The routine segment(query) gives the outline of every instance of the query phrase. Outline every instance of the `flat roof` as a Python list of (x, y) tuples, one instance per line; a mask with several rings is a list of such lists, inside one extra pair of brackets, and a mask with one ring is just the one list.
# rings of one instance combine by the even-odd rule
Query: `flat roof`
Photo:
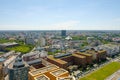
[(7, 58), (4, 62), (4, 66), (6, 66), (16, 59), (17, 55), (15, 55), (11, 56), (8, 60)]
[(84, 56), (77, 54), (72, 54), (73, 56), (81, 58), (86, 58), (86, 56)]
[(51, 55), (47, 57), (52, 60), (61, 64), (66, 64), (67, 62), (60, 59), (57, 59), (52, 56), (54, 55)]
[(8, 52), (3, 54), (3, 57), (7, 57), (15, 53), (15, 51), (10, 51)]
[(0, 44), (0, 46), (6, 46), (17, 45), (19, 43), (13, 42), (6, 42), (8, 43), (4, 43)]
[(104, 50), (99, 50), (98, 53), (103, 53), (107, 51)]
[(37, 55), (41, 52), (38, 51), (34, 51), (23, 55), (23, 57), (27, 57)]
[(43, 62), (39, 59), (36, 59), (34, 60), (29, 61), (27, 62), (29, 65), (41, 63)]
[(32, 76), (33, 76), (47, 72), (60, 68), (58, 66), (54, 65), (50, 65), (48, 66), (34, 70), (29, 72)]
[(37, 69), (32, 66), (29, 67), (30, 71), (33, 71)]
[(0, 62), (2, 62), (6, 60), (5, 58), (1, 57), (0, 58)]
[(46, 75), (42, 74), (43, 75), (40, 75), (34, 78), (36, 80), (50, 80)]
[(88, 50), (84, 53), (96, 53), (95, 50)]
[(92, 56), (92, 54), (84, 53), (78, 52), (78, 54), (81, 54), (87, 56)]
[(63, 74), (68, 73), (68, 71), (64, 69), (60, 68), (56, 70), (51, 72), (49, 72), (55, 76), (59, 76)]
[(54, 56), (54, 58), (60, 58), (72, 55), (72, 53), (65, 53), (63, 54), (59, 54)]

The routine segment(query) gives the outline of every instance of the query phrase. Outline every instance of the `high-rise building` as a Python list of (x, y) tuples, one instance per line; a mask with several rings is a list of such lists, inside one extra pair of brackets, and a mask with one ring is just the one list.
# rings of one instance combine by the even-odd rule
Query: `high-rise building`
[(46, 42), (44, 37), (41, 37), (40, 39), (40, 43), (41, 47), (45, 46)]
[(25, 42), (26, 44), (30, 44), (34, 45), (35, 43), (34, 38), (31, 38), (27, 37), (26, 39), (25, 37)]
[(24, 64), (21, 58), (17, 58), (14, 63), (12, 67), (10, 68), (9, 69), (9, 80), (28, 80), (28, 72), (29, 68), (27, 64)]
[(40, 35), (37, 42), (36, 46), (39, 47), (44, 47), (46, 44), (46, 39), (42, 36)]
[(62, 38), (64, 36), (66, 36), (66, 30), (62, 30), (61, 33)]

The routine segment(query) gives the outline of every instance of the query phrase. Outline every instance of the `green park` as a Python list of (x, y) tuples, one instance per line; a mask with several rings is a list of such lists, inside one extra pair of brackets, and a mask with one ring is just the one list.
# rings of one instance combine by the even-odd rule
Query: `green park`
[(120, 62), (112, 62), (108, 64), (93, 72), (80, 79), (81, 80), (104, 80), (115, 72), (120, 69)]
[(10, 40), (4, 39), (0, 39), (0, 43), (14, 42), (17, 42), (19, 45), (11, 47), (6, 48), (5, 50), (9, 51), (13, 50), (17, 52), (21, 52), (23, 54), (30, 52), (33, 48), (35, 46), (26, 44), (25, 45), (23, 41), (15, 40)]

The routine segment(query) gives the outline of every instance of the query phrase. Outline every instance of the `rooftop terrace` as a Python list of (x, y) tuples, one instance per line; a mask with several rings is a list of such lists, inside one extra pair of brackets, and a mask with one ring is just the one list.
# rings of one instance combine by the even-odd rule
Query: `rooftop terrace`
[(53, 74), (55, 76), (59, 76), (65, 73), (67, 73), (69, 72), (65, 70), (61, 68), (59, 69), (58, 69), (49, 73)]
[(76, 54), (72, 54), (73, 56), (81, 58), (87, 58), (84, 56)]
[(51, 80), (45, 75), (41, 75), (34, 78), (36, 80)]
[(47, 72), (60, 68), (58, 66), (54, 65), (49, 65), (49, 66), (37, 69), (30, 72), (29, 73), (33, 76)]
[(86, 56), (92, 56), (92, 54), (84, 53), (78, 52), (80, 53), (76, 53), (78, 54)]
[(57, 59), (52, 56), (54, 55), (51, 55), (47, 57), (52, 60), (61, 64), (66, 64), (67, 62), (60, 59)]

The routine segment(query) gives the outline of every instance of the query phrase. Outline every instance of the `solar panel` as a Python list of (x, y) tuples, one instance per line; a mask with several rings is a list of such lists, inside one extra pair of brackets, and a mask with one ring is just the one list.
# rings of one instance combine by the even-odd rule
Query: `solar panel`
[(72, 53), (68, 53), (64, 54), (60, 54), (53, 57), (55, 58), (59, 58), (67, 56), (72, 55)]

